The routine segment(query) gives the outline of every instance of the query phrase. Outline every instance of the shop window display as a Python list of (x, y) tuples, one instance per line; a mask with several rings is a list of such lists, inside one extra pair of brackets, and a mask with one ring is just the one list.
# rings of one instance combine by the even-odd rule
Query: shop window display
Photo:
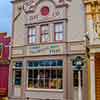
[[(46, 60), (40, 60), (42, 61), (37, 61), (41, 63), (37, 65), (40, 65), (37, 67), (34, 66), (34, 63), (35, 61), (31, 61), (32, 63), (33, 62), (33, 68), (31, 65), (31, 69), (28, 65), (28, 69), (29, 67), (28, 72), (28, 88), (38, 88), (49, 89), (47, 88), (52, 89), (62, 89), (62, 76), (63, 78), (62, 73), (63, 73), (62, 71), (63, 63), (62, 65), (63, 61), (61, 60), (50, 60), (50, 62), (49, 61), (48, 59), (49, 64), (48, 62), (48, 64), (46, 63), (43, 64), (43, 62), (46, 62)], [(62, 61), (62, 63), (60, 62), (62, 64), (59, 64), (60, 66), (58, 67), (58, 61)], [(51, 62), (53, 61), (57, 62), (55, 64), (49, 63)], [(53, 67), (53, 65), (55, 66), (57, 67)], [(28, 63), (30, 63), (30, 60), (29, 62)], [(31, 64), (29, 64), (27, 64), (29, 65)], [(49, 66), (46, 66), (47, 65)]]

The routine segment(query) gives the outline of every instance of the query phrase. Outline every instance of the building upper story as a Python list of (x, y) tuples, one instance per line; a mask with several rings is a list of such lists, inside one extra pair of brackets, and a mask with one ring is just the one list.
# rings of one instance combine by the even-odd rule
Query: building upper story
[(100, 38), (99, 40), (100, 36), (100, 0), (83, 0), (84, 2), (85, 8), (86, 22), (86, 30), (89, 34), (90, 40), (91, 45), (98, 44), (96, 45), (100, 44)]
[(13, 47), (20, 46), (22, 46), (34, 44), (51, 43), (68, 42), (79, 41), (83, 41), (83, 38), (85, 30), (85, 17), (83, 1), (81, 0), (76, 0), (78, 1), (72, 0), (14, 0), (16, 1), (12, 1), (13, 5), (13, 25), (12, 23), (13, 29), (13, 34), (12, 32), (13, 38)]

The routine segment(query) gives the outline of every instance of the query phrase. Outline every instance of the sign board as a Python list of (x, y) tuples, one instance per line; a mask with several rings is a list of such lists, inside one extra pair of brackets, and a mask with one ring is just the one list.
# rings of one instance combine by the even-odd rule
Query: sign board
[(66, 53), (66, 45), (63, 43), (59, 43), (61, 44), (52, 44), (40, 45), (28, 46), (27, 49), (27, 54), (26, 52), (27, 56), (32, 56), (45, 55), (51, 55), (64, 54)]

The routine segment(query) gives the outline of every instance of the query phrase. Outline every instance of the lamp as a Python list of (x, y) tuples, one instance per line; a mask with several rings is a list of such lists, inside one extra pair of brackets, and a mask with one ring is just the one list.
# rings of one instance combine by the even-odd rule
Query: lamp
[(82, 67), (84, 64), (84, 60), (81, 56), (77, 56), (73, 61), (72, 63), (75, 69), (78, 70), (78, 100), (82, 100), (81, 85), (81, 73)]

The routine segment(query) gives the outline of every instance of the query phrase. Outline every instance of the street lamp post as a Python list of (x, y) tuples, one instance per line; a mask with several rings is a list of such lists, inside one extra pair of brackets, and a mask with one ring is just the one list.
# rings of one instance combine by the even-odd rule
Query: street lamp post
[(73, 60), (73, 64), (74, 68), (78, 70), (78, 100), (82, 100), (82, 96), (81, 83), (81, 74), (82, 66), (84, 65), (83, 58), (79, 56), (78, 56)]

